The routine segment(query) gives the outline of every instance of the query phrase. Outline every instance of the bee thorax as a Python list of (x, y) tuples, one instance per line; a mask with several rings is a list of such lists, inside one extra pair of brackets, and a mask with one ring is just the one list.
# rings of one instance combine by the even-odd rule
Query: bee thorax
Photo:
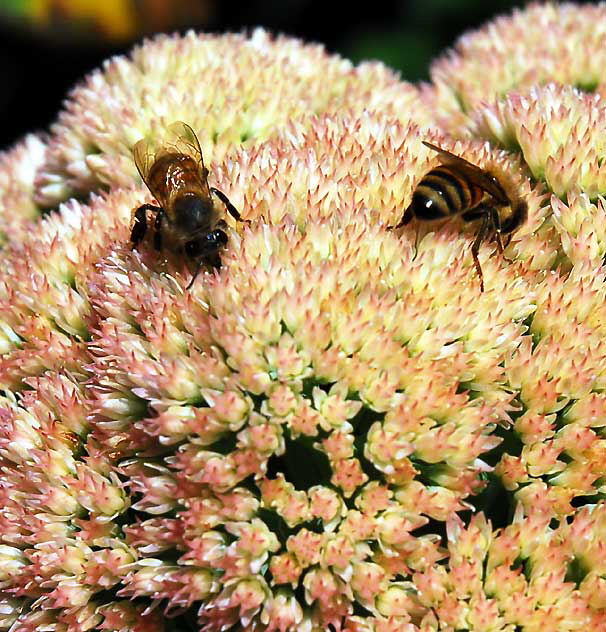
[(197, 195), (189, 194), (178, 197), (174, 202), (173, 208), (174, 216), (174, 221), (180, 230), (188, 234), (210, 231), (212, 222), (214, 215), (214, 208), (211, 200)]

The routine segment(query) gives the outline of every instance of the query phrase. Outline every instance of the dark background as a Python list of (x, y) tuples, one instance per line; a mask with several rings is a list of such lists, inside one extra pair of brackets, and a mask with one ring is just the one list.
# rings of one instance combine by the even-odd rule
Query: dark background
[(479, 26), (487, 20), (524, 3), (508, 0), (471, 0), (371, 1), (364, 12), (352, 9), (352, 4), (331, 3), (319, 0), (252, 0), (244, 6), (234, 2), (218, 0), (198, 0), (205, 3), (204, 18), (183, 16), (164, 22), (161, 26), (145, 24), (145, 13), (141, 10), (141, 22), (133, 36), (117, 37), (95, 31), (95, 25), (77, 23), (72, 29), (69, 15), (61, 15), (59, 22), (33, 25), (21, 16), (6, 13), (0, 6), (0, 112), (2, 123), (0, 127), (0, 148), (5, 148), (27, 132), (48, 129), (71, 87), (109, 56), (126, 52), (140, 38), (157, 30), (176, 31), (191, 27), (212, 32), (236, 31), (260, 25), (274, 31), (296, 36), (305, 40), (323, 43), (329, 52), (338, 53), (353, 60), (378, 59), (399, 70), (404, 78), (413, 81), (427, 79), (430, 61), (454, 42), (461, 33)]

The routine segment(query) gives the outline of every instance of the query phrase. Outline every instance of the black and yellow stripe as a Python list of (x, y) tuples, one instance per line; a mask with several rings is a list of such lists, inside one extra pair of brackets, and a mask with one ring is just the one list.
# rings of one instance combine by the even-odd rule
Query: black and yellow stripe
[(444, 219), (463, 212), (476, 206), (481, 201), (485, 194), (484, 190), (469, 181), (454, 169), (446, 165), (440, 165), (427, 173), (419, 183), (414, 192), (409, 209), (416, 218), (426, 221)]

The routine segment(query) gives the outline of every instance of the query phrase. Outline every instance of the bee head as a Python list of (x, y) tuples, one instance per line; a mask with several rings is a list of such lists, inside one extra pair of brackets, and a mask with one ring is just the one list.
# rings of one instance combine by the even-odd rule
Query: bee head
[(227, 235), (222, 229), (216, 229), (195, 239), (186, 242), (185, 247), (185, 251), (188, 256), (194, 258), (194, 257), (205, 256), (216, 253), (222, 246), (226, 245), (228, 240)]
[(501, 228), (501, 233), (505, 234), (509, 234), (513, 232), (523, 224), (525, 223), (528, 215), (528, 206), (526, 200), (516, 200), (511, 202), (511, 213), (507, 218), (502, 221)]
[(177, 197), (173, 204), (174, 221), (180, 230), (187, 234), (192, 234), (209, 231), (213, 215), (213, 207), (212, 200), (199, 195), (194, 195), (190, 194)]

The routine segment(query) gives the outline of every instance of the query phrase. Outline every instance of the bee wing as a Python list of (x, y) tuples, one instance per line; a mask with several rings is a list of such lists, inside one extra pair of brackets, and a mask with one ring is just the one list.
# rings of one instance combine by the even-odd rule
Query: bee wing
[(210, 197), (210, 191), (207, 180), (208, 171), (205, 167), (199, 142), (195, 133), (189, 125), (179, 121), (168, 126), (165, 134), (159, 138), (155, 137), (141, 139), (133, 146), (133, 155), (135, 164), (142, 179), (161, 207), (166, 209), (170, 207), (171, 197), (175, 191), (163, 181), (154, 181), (149, 175), (155, 163), (163, 157), (178, 154), (189, 156), (194, 160), (198, 167), (197, 172), (188, 174), (188, 178), (193, 179), (201, 195)]
[(183, 154), (192, 157), (198, 165), (198, 180), (202, 193), (210, 197), (210, 192), (207, 180), (209, 172), (204, 163), (202, 152), (199, 141), (195, 132), (189, 125), (181, 121), (177, 121), (168, 126), (167, 133), (161, 148), (157, 153), (156, 158), (159, 158), (163, 153), (172, 152)]
[(181, 153), (194, 157), (203, 168), (204, 166), (201, 148), (197, 136), (191, 126), (181, 121), (177, 121), (168, 126), (164, 144), (169, 146)]
[(165, 192), (160, 189), (150, 180), (149, 176), (150, 170), (155, 162), (156, 158), (156, 153), (155, 142), (145, 138), (138, 141), (132, 149), (134, 161), (141, 178), (160, 205), (164, 207), (166, 200)]
[(487, 171), (461, 157), (454, 154), (427, 141), (422, 141), (424, 145), (437, 152), (442, 163), (446, 165), (451, 165), (466, 175), (471, 182), (494, 197), (500, 203), (505, 204), (509, 204), (509, 197), (497, 179)]

